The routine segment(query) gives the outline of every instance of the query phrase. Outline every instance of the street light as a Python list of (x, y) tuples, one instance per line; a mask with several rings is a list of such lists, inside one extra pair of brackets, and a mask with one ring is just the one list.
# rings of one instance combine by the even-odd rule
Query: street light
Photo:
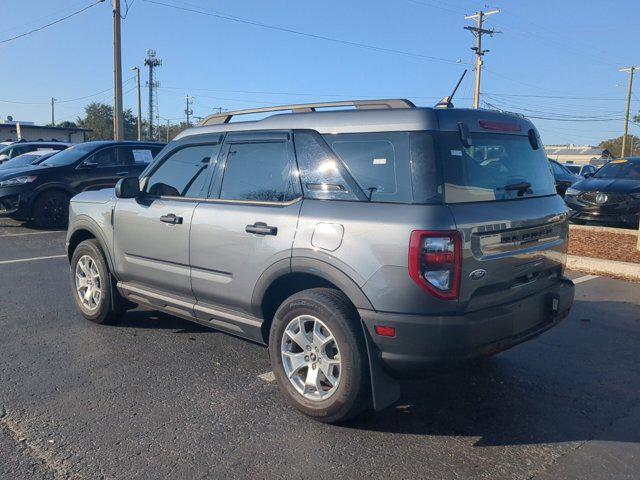
[(136, 72), (136, 77), (137, 99), (137, 139), (138, 141), (142, 140), (142, 130), (141, 107), (141, 102), (140, 79), (140, 70), (138, 66), (134, 66), (129, 69)]

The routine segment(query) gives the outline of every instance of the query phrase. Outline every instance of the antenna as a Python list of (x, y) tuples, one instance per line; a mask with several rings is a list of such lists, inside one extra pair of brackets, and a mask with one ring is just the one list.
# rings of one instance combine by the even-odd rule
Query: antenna
[(467, 72), (467, 69), (465, 69), (462, 74), (450, 95), (443, 98), (436, 104), (435, 108), (442, 108), (444, 109), (453, 108), (452, 100), (460, 85), (463, 79)]

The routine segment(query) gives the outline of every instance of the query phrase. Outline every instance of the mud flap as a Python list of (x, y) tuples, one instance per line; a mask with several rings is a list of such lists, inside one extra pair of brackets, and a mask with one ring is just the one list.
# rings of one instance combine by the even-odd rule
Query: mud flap
[(376, 411), (380, 411), (396, 402), (400, 397), (400, 387), (398, 381), (385, 372), (376, 353), (376, 347), (365, 325), (361, 321), (361, 326), (365, 337), (368, 357), (370, 370), (370, 375), (373, 406)]

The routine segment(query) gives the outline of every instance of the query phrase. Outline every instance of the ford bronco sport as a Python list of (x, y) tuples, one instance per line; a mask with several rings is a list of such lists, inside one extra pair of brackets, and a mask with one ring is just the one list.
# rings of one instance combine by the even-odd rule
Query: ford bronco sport
[[(397, 376), (416, 375), (430, 367), (489, 356), (537, 336), (567, 316), (573, 301), (574, 286), (564, 275), (568, 229), (567, 208), (558, 194), (536, 128), (525, 118), (487, 110), (417, 108), (407, 100), (370, 100), (273, 107), (212, 115), (174, 139), (138, 178), (122, 178), (114, 189), (84, 192), (71, 199), (67, 247), (73, 296), (82, 316), (99, 324), (115, 321), (134, 305), (159, 310), (267, 345), (274, 374), (284, 395), (301, 411), (324, 422), (340, 422), (372, 406), (379, 410), (398, 399)], [(258, 120), (230, 122), (244, 114), (280, 112)]]

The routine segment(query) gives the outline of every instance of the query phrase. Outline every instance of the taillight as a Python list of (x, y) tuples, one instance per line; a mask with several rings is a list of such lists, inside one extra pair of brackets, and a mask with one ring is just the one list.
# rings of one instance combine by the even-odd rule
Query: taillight
[(409, 273), (414, 282), (418, 284), (422, 289), (440, 299), (457, 299), (459, 294), (461, 262), (461, 238), (458, 231), (413, 231), (411, 235), (409, 253)]

